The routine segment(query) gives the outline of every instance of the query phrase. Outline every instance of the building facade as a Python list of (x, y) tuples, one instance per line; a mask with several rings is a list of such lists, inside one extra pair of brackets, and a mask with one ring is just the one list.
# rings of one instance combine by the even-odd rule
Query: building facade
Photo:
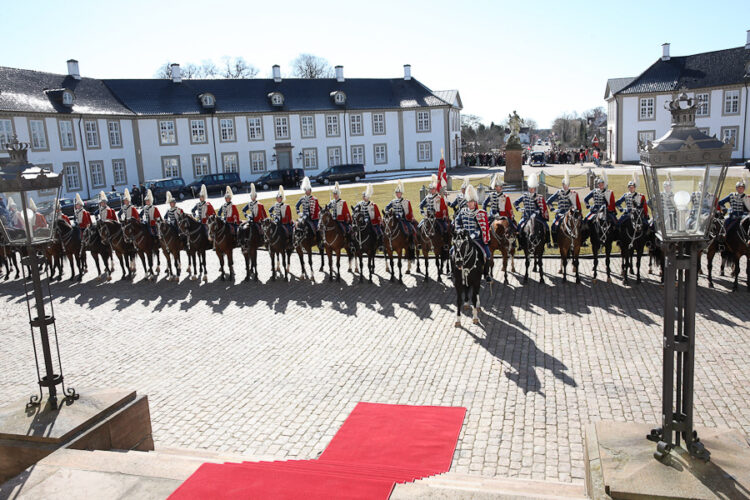
[(663, 44), (663, 56), (637, 77), (608, 79), (604, 98), (608, 103), (607, 144), (609, 158), (618, 163), (633, 163), (639, 161), (638, 143), (657, 139), (669, 130), (671, 122), (670, 111), (664, 107), (673, 97), (675, 93), (684, 89), (688, 95), (697, 99), (696, 126), (710, 135), (714, 135), (726, 142), (733, 141), (734, 145), (733, 158), (739, 162), (750, 157), (750, 131), (748, 111), (750, 76), (750, 31), (748, 31), (746, 46), (686, 56), (671, 57), (669, 44)]
[(65, 174), (64, 197), (79, 191), (90, 198), (100, 190), (119, 189), (153, 179), (181, 177), (188, 183), (210, 173), (238, 172), (243, 181), (251, 181), (270, 170), (286, 168), (303, 168), (312, 175), (337, 164), (362, 163), (368, 172), (435, 168), (443, 153), (448, 167), (460, 165), (460, 124), (461, 100), (457, 91), (432, 91), (411, 76), (411, 67), (405, 64), (403, 79), (344, 79), (342, 66), (336, 67), (336, 79), (281, 79), (279, 67), (274, 65), (272, 79), (220, 80), (182, 80), (179, 65), (172, 65), (172, 79), (142, 79), (100, 80), (80, 77), (77, 61), (70, 60), (67, 75), (0, 67), (0, 146), (15, 137), (31, 144), (29, 160)]

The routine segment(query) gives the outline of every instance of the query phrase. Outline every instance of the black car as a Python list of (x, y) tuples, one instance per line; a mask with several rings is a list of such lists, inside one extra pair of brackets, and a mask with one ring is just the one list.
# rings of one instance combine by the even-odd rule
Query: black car
[[(109, 207), (115, 210), (119, 210), (122, 205), (122, 194), (114, 191), (104, 193), (108, 200), (107, 202)], [(96, 197), (91, 199), (84, 202), (84, 208), (93, 215), (98, 214), (99, 210), (99, 199), (98, 194)]]
[(241, 181), (238, 173), (218, 173), (205, 175), (193, 182), (187, 185), (187, 189), (193, 197), (198, 197), (202, 185), (205, 185), (208, 193), (215, 192), (223, 194), (227, 186), (231, 187), (231, 189), (235, 192), (242, 188), (242, 181)]
[[(61, 212), (68, 216), (73, 216), (74, 212), (74, 199), (62, 198), (59, 200), (61, 207)], [(37, 204), (37, 211), (43, 215), (48, 216), (53, 212), (54, 208), (53, 201), (44, 201)]]
[(325, 185), (346, 181), (358, 182), (365, 178), (365, 168), (363, 164), (344, 164), (327, 168), (313, 179), (317, 182)]
[(283, 169), (270, 171), (258, 178), (255, 182), (256, 186), (263, 190), (268, 190), (283, 185), (287, 187), (299, 187), (305, 175), (304, 169), (298, 168), (294, 168), (292, 169)]
[(546, 166), (545, 158), (545, 154), (542, 152), (532, 152), (529, 161), (529, 165), (535, 167), (541, 167)]
[(160, 179), (150, 180), (146, 182), (146, 188), (151, 189), (154, 199), (154, 203), (158, 204), (166, 202), (166, 192), (170, 191), (173, 197), (179, 201), (185, 199), (192, 194), (181, 177), (176, 177), (174, 178)]

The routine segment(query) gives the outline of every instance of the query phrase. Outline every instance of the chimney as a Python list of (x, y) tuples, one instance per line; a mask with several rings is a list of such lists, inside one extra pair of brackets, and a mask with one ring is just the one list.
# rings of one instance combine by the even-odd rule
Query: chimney
[(411, 65), (409, 64), (405, 64), (404, 67), (404, 80), (411, 80)]
[(174, 63), (172, 64), (171, 65), (171, 71), (172, 81), (175, 83), (180, 83), (182, 79), (181, 78), (181, 70), (179, 64), (175, 63)]
[(746, 43), (745, 48), (746, 50), (750, 50), (750, 30), (747, 30), (746, 37)]
[(343, 66), (339, 65), (337, 65), (336, 67), (335, 65), (335, 70), (336, 78), (338, 82), (343, 82), (345, 81), (343, 71)]
[(70, 59), (67, 61), (68, 75), (77, 80), (81, 80), (78, 61), (74, 59)]
[(670, 60), (670, 43), (666, 43), (662, 44), (663, 53), (661, 59), (662, 61), (666, 61)]
[(281, 82), (280, 66), (278, 65), (273, 65), (272, 68), (272, 73), (274, 82), (278, 83)]

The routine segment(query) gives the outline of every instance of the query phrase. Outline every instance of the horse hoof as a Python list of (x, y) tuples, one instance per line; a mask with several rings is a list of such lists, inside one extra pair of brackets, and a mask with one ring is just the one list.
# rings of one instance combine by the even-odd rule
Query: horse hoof
[(456, 321), (454, 324), (455, 327), (460, 327), (461, 325), (460, 321)]
[(473, 319), (472, 321), (474, 325), (478, 325), (479, 323), (479, 319), (475, 319), (477, 318)]
[(391, 276), (389, 281), (392, 283), (395, 282), (395, 277), (393, 276)]
[(225, 281), (225, 276), (223, 275), (221, 275), (220, 278), (222, 281)]
[(612, 280), (609, 276), (607, 279), (607, 283), (612, 283)]
[(207, 283), (207, 275), (204, 275), (203, 280), (204, 283)]
[(713, 283), (709, 283), (708, 286), (708, 287), (713, 289), (714, 287)]
[(405, 274), (410, 275), (411, 274), (410, 270), (407, 270), (405, 273)]

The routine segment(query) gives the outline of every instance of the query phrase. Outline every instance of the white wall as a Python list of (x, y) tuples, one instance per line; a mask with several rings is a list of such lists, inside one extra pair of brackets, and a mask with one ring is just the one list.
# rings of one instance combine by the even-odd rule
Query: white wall
[[(416, 124), (417, 110), (403, 110), (404, 143), (405, 159), (405, 169), (412, 169), (428, 168), (433, 165), (436, 169), (440, 158), (440, 149), (445, 147), (444, 113), (444, 109), (430, 109), (430, 116), (431, 128), (429, 132), (417, 132)], [(418, 162), (417, 142), (432, 142), (432, 153), (431, 160), (426, 162)]]

